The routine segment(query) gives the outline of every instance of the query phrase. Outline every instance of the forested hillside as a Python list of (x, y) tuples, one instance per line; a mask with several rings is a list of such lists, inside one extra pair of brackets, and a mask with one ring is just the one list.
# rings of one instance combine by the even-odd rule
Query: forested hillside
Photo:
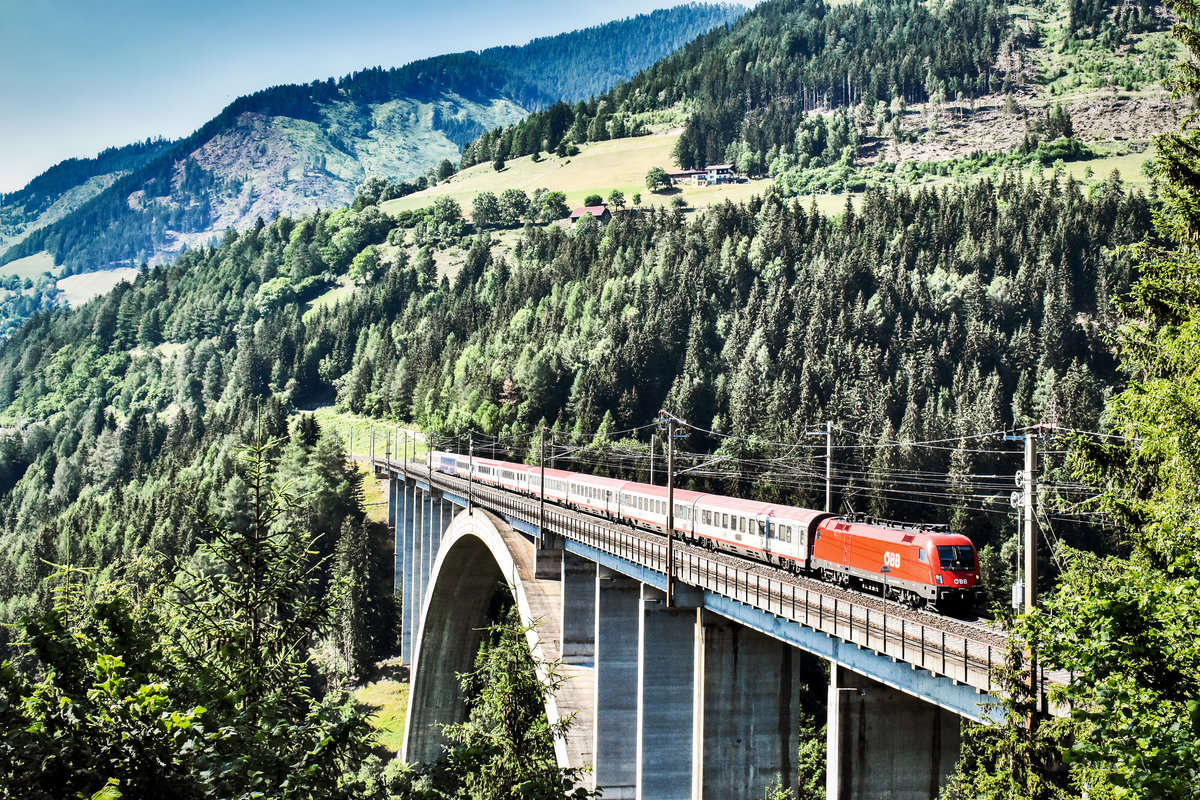
[[(465, 263), (453, 280), (436, 276), (430, 232), (454, 229), (406, 216), (407, 230), (365, 199), (358, 208), (276, 220), (156, 268), (81, 309), (41, 314), (0, 348), (0, 406), (7, 416), (35, 422), (3, 443), (1, 584), (19, 606), (37, 593), (47, 560), (61, 563), (71, 546), (76, 562), (103, 565), (146, 549), (179, 552), (191, 539), (183, 512), (197, 496), (215, 501), (227, 472), (229, 439), (248, 438), (255, 418), (282, 434), (289, 410), (318, 400), (417, 424), (434, 432), (522, 433), (545, 421), (567, 434), (641, 425), (664, 406), (715, 432), (793, 442), (818, 421), (834, 419), (869, 443), (943, 438), (1043, 420), (1093, 428), (1116, 376), (1105, 338), (1115, 325), (1112, 301), (1130, 286), (1130, 261), (1117, 246), (1141, 240), (1149, 230), (1150, 206), (1113, 180), (1086, 194), (1073, 180), (1030, 180), (1011, 174), (1000, 182), (946, 187), (939, 191), (871, 193), (860, 208), (834, 221), (774, 195), (743, 206), (722, 205), (686, 221), (677, 211), (624, 212), (607, 227), (526, 227), (509, 250), (462, 229)], [(882, 476), (904, 470), (992, 471), (988, 455), (889, 448), (856, 450), (861, 473)], [(862, 484), (862, 502), (879, 514), (927, 519), (931, 513), (882, 478)], [(307, 302), (347, 269), (363, 284), (343, 302), (304, 313)], [(998, 540), (994, 522), (982, 520), (970, 527), (981, 543)], [(956, 522), (965, 522), (978, 504), (964, 500)], [(732, 492), (774, 491), (767, 487), (728, 485)]]
[(936, 175), (976, 174), (1014, 164), (1071, 161), (1144, 152), (1153, 136), (1182, 120), (1184, 104), (1167, 96), (1159, 84), (1177, 52), (1167, 33), (1172, 16), (1152, 1), (1132, 5), (1106, 0), (1065, 5), (1043, 0), (1015, 7), (996, 0), (927, 4), (907, 0), (834, 4), (816, 0), (777, 0), (759, 5), (728, 29), (704, 36), (630, 80), (585, 103), (559, 103), (515, 125), (489, 131), (464, 150), (463, 166), (547, 151), (567, 156), (584, 144), (679, 128), (672, 161), (683, 169), (728, 162), (743, 176), (770, 176), (785, 193), (861, 191), (870, 186), (914, 184)]
[[(734, 19), (744, 10), (740, 6), (692, 4), (512, 47), (434, 57), (393, 69), (369, 68), (342, 78), (271, 88), (238, 99), (185, 140), (169, 143), (156, 142), (115, 151), (92, 162), (66, 162), (3, 200), (3, 225), (27, 237), (0, 255), (0, 263), (47, 250), (66, 275), (124, 263), (154, 262), (211, 239), (227, 228), (245, 229), (257, 219), (341, 206), (353, 201), (355, 188), (370, 176), (421, 179), (442, 161), (457, 161), (462, 146), (490, 128), (513, 123), (561, 98), (579, 99), (643, 69), (701, 33)], [(75, 178), (81, 183), (101, 170), (106, 178), (60, 219), (33, 231), (38, 213)]]
[(464, 152), (463, 165), (489, 160), (497, 148), (516, 156), (556, 149), (564, 137), (574, 143), (618, 138), (638, 131), (637, 116), (685, 102), (691, 110), (679, 156), (682, 168), (720, 162), (732, 142), (741, 141), (761, 154), (790, 147), (802, 115), (815, 109), (901, 99), (908, 102), (924, 99), (939, 87), (951, 93), (986, 94), (1004, 79), (994, 71), (1000, 44), (1011, 36), (1004, 4), (989, 0), (973, 0), (933, 6), (910, 0), (828, 5), (822, 0), (776, 0), (763, 4), (741, 19), (729, 32), (714, 31), (588, 104), (558, 105), (508, 130), (492, 132)]
[(172, 143), (158, 139), (105, 150), (90, 159), (71, 158), (59, 163), (36, 177), (20, 190), (0, 195), (0, 251), (18, 240), (31, 230), (56, 221), (101, 192), (119, 177), (140, 168), (170, 147)]

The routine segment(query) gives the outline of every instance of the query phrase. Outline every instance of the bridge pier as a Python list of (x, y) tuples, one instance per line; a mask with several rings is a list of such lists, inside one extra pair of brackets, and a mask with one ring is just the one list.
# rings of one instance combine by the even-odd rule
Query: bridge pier
[(409, 486), (406, 481), (401, 481), (399, 485), (398, 525), (397, 536), (402, 552), (399, 577), (401, 598), (401, 663), (410, 666), (413, 661), (413, 647), (420, 608), (420, 600), (415, 587), (416, 561), (416, 552), (417, 490), (415, 486)]
[(561, 615), (562, 621), (562, 659), (567, 664), (591, 665), (594, 659), (596, 636), (596, 613), (597, 607), (596, 588), (598, 567), (595, 563), (563, 551), (561, 563), (562, 601)]
[(797, 759), (800, 702), (801, 658), (810, 657), (787, 644), (709, 612), (704, 612), (700, 629), (703, 657), (698, 661), (697, 692), (704, 698), (696, 720), (698, 797), (715, 800), (738, 797), (761, 798), (778, 779), (784, 788), (798, 789)]
[(826, 800), (889, 800), (893, 798), (936, 798), (954, 770), (958, 757), (960, 741), (960, 724), (958, 715), (835, 664), (831, 668), (828, 708)]
[(605, 800), (633, 800), (636, 796), (637, 770), (638, 697), (633, 688), (637, 686), (639, 669), (639, 621), (641, 609), (641, 583), (613, 570), (599, 565), (595, 591), (595, 672), (594, 775), (596, 786), (603, 788)]
[[(699, 612), (696, 603), (684, 601), (687, 606), (667, 608), (665, 593), (642, 583), (639, 639), (637, 761), (637, 800), (689, 800), (693, 795), (693, 743), (697, 686), (696, 677), (697, 623)], [(692, 587), (677, 586), (676, 601), (688, 593), (677, 590)]]

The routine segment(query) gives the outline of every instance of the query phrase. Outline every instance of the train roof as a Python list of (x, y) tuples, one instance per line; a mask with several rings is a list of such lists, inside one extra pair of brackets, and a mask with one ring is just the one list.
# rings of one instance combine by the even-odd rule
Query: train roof
[(619, 490), (629, 484), (629, 481), (598, 476), (589, 475), (584, 473), (571, 473), (571, 480), (576, 483), (589, 486), (614, 490)]
[[(631, 482), (625, 486), (624, 491), (628, 493), (635, 493), (645, 495), (650, 497), (666, 499), (668, 492), (667, 487), (651, 484)], [(691, 503), (704, 496), (703, 493), (690, 490), (675, 488), (674, 493), (675, 499), (682, 502)]]
[(754, 515), (766, 515), (775, 505), (764, 501), (745, 499), (713, 494), (706, 494), (698, 501), (701, 505), (711, 508), (717, 508), (728, 511)]
[(962, 534), (928, 529), (917, 526), (909, 526), (903, 527), (873, 522), (851, 521), (838, 518), (830, 518), (821, 523), (822, 529), (833, 530), (843, 534), (870, 536), (876, 539), (905, 543), (953, 545), (973, 545), (970, 539)]

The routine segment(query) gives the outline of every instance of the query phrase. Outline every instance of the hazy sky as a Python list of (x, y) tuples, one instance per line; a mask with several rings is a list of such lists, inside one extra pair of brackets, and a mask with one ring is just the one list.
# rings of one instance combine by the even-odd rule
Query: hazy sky
[(557, 0), (412, 0), (331, 2), (327, 0), (210, 0), (185, 4), (171, 0), (0, 0), (0, 192), (16, 190), (52, 164), (70, 156), (91, 157), (104, 148), (157, 136), (176, 138), (189, 134), (237, 97), (273, 85), (336, 77), (369, 66), (396, 66), (427, 56), (525, 41), (678, 4), (684, 0), (608, 0), (602, 4)]

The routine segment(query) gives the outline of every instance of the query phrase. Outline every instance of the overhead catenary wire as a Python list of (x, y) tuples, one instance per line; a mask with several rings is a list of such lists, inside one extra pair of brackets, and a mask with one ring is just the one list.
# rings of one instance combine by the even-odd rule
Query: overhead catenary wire
[[(1011, 479), (994, 471), (957, 473), (935, 468), (879, 468), (850, 454), (901, 448), (934, 453), (959, 452), (995, 463), (995, 459), (1017, 455), (1017, 450), (967, 445), (1005, 436), (1004, 430), (918, 440), (883, 437), (833, 424), (829, 429), (858, 441), (833, 443), (832, 473), (826, 476), (826, 444), (801, 441), (779, 441), (720, 432), (678, 420), (681, 429), (742, 446), (729, 453), (723, 444), (713, 452), (676, 451), (676, 474), (700, 481), (766, 482), (779, 491), (817, 494), (829, 487), (847, 500), (868, 495), (886, 501), (933, 509), (966, 509), (991, 515), (1009, 513), (998, 508), (1011, 488)], [(547, 456), (560, 467), (570, 466), (579, 470), (633, 474), (648, 472), (654, 457), (651, 444), (638, 438), (659, 426), (654, 422), (619, 430), (588, 433), (540, 428), (527, 432), (489, 436), (476, 433), (476, 451), (528, 461), (529, 449), (540, 439), (547, 438)], [(1103, 510), (1086, 508), (1098, 498), (1095, 487), (1069, 480), (1043, 480), (1042, 487), (1057, 505), (1038, 509), (1046, 520), (1090, 520), (1106, 516)], [(1046, 431), (1048, 437), (1079, 435), (1133, 441), (1128, 437), (1043, 424), (1017, 429)], [(1068, 454), (1069, 450), (1041, 448), (1040, 458), (1055, 459)], [(461, 442), (462, 435), (440, 439)]]

